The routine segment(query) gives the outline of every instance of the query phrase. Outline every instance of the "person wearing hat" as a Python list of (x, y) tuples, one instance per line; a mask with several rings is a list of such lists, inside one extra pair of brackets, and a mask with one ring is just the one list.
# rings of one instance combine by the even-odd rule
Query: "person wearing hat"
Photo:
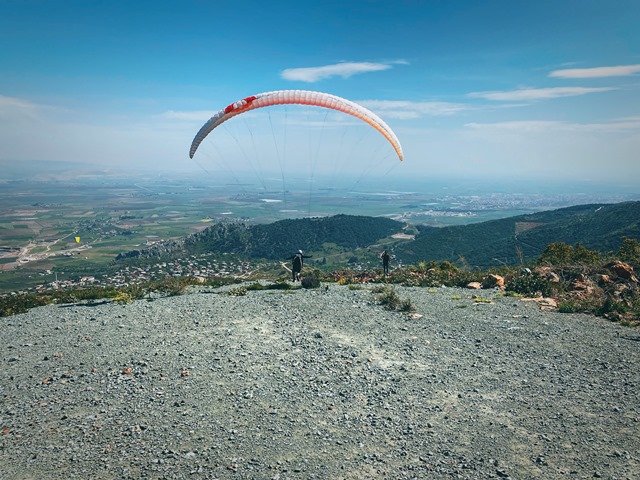
[(311, 258), (311, 256), (304, 255), (302, 250), (300, 250), (291, 258), (292, 262), (292, 282), (299, 280), (305, 258)]

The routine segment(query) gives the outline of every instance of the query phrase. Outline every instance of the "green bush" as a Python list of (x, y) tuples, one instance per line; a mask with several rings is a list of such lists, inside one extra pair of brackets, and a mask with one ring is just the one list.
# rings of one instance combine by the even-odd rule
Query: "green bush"
[(123, 292), (118, 292), (118, 294), (114, 297), (113, 298), (113, 302), (118, 304), (123, 305), (130, 303), (133, 301), (133, 297), (129, 294), (127, 292), (121, 291)]
[(594, 266), (601, 261), (600, 254), (596, 251), (590, 250), (580, 243), (576, 243), (575, 247), (559, 242), (555, 242), (548, 245), (541, 254), (537, 262), (538, 265), (545, 266), (589, 265)]
[(396, 310), (399, 305), (401, 301), (399, 296), (395, 290), (392, 286), (385, 286), (382, 290), (377, 297), (378, 303), (382, 305), (386, 308), (390, 310)]
[(618, 252), (618, 256), (621, 261), (629, 263), (635, 266), (640, 266), (640, 243), (634, 238), (624, 237)]
[(574, 263), (582, 265), (587, 265), (594, 266), (601, 262), (601, 258), (600, 254), (596, 251), (587, 249), (585, 246), (580, 243), (576, 243), (574, 247), (573, 254), (573, 259)]
[(10, 316), (15, 314), (24, 313), (30, 309), (48, 304), (51, 300), (50, 297), (38, 296), (31, 294), (19, 294), (17, 295), (10, 295), (0, 299), (0, 317)]
[(571, 294), (571, 292), (562, 292), (557, 295), (558, 311), (562, 313), (585, 313), (596, 314), (597, 310), (601, 307), (605, 299), (601, 292), (598, 294), (594, 294), (587, 296), (576, 296)]
[(572, 252), (573, 250), (571, 246), (561, 242), (555, 242), (548, 245), (541, 254), (537, 261), (537, 265), (546, 265), (550, 266), (561, 265), (566, 265), (571, 263)]
[(472, 281), (479, 281), (482, 277), (482, 273), (460, 269), (451, 263), (446, 261), (438, 263), (432, 261), (428, 263), (422, 262), (415, 266), (408, 267), (394, 270), (387, 279), (388, 282), (401, 284), (405, 286), (433, 287), (446, 286), (465, 286)]
[(413, 305), (410, 299), (402, 299), (398, 309), (399, 310), (403, 312), (410, 312), (415, 311), (415, 307)]
[(576, 302), (572, 301), (567, 301), (563, 302), (558, 303), (558, 312), (563, 313), (576, 313), (580, 311), (580, 310)]
[(621, 314), (629, 312), (629, 307), (622, 302), (614, 300), (609, 295), (607, 297), (600, 307), (596, 311), (596, 313), (601, 316), (612, 313), (616, 313)]
[(397, 310), (405, 312), (413, 311), (414, 307), (409, 299), (401, 299), (393, 286), (389, 285), (385, 285), (383, 288), (374, 289), (374, 293), (378, 293), (377, 300), (379, 304), (383, 305), (386, 309), (393, 310)]
[(227, 293), (232, 296), (243, 296), (247, 295), (248, 289), (247, 291), (247, 287), (242, 286), (238, 286), (238, 287), (231, 288)]
[(554, 289), (551, 281), (541, 276), (534, 273), (518, 273), (513, 276), (506, 285), (508, 291), (528, 297), (535, 297), (539, 292), (542, 296), (547, 297), (552, 295)]
[(313, 275), (305, 275), (302, 279), (301, 284), (303, 288), (308, 289), (312, 289), (319, 288), (321, 284), (320, 280), (317, 276)]

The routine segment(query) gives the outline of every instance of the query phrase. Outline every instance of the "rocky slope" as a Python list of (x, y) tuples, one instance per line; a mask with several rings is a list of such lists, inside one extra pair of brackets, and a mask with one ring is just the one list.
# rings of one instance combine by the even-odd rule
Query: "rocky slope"
[(133, 478), (353, 479), (374, 478), (485, 479), (640, 478), (640, 331), (584, 315), (568, 315), (539, 310), (537, 305), (489, 292), (474, 300), (469, 290), (395, 287), (398, 294), (413, 304), (419, 316), (385, 310), (368, 287), (356, 290), (332, 284), (325, 288), (292, 292), (252, 291), (241, 297), (237, 286), (121, 305), (109, 303), (49, 306), (2, 319), (0, 369), (0, 470), (4, 479)]

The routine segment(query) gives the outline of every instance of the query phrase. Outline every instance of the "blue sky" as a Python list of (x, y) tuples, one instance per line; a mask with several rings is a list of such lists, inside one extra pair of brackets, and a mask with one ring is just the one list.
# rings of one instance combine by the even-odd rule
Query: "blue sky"
[[(69, 161), (115, 169), (127, 167), (199, 171), (187, 152), (198, 128), (216, 111), (234, 101), (259, 92), (283, 89), (318, 90), (347, 98), (368, 107), (386, 121), (401, 140), (406, 159), (399, 171), (416, 178), (494, 176), (503, 178), (596, 181), (640, 185), (640, 4), (637, 0), (355, 1), (202, 1), (0, 0), (0, 163), (39, 160)], [(353, 124), (333, 115), (322, 121), (347, 130)]]

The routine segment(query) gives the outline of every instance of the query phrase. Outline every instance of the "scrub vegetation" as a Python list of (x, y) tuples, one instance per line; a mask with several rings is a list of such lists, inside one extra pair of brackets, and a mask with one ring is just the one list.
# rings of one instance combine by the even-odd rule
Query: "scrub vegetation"
[(190, 287), (206, 288), (245, 283), (228, 291), (229, 295), (244, 296), (255, 290), (294, 290), (298, 288), (317, 288), (334, 283), (359, 288), (364, 285), (373, 285), (379, 303), (390, 309), (408, 312), (414, 310), (409, 300), (399, 298), (393, 286), (398, 285), (424, 288), (430, 291), (443, 287), (465, 287), (475, 282), (482, 284), (489, 277), (504, 279), (504, 283), (500, 288), (504, 295), (533, 298), (554, 298), (559, 312), (574, 313), (578, 312), (594, 314), (626, 325), (636, 326), (640, 324), (640, 291), (635, 273), (640, 266), (640, 245), (636, 239), (624, 238), (618, 252), (604, 254), (587, 248), (580, 244), (572, 246), (558, 242), (550, 244), (535, 261), (527, 266), (509, 266), (485, 270), (466, 270), (447, 261), (429, 261), (395, 269), (386, 277), (380, 269), (360, 270), (353, 269), (323, 270), (313, 266), (304, 271), (300, 285), (289, 283), (284, 276), (257, 275), (254, 282), (246, 284), (248, 278), (230, 277), (207, 278), (184, 276), (120, 287), (82, 287), (60, 290), (50, 289), (43, 292), (7, 295), (0, 299), (0, 316), (6, 316), (24, 312), (31, 308), (54, 303), (60, 304), (83, 302), (108, 301), (123, 303), (138, 299), (152, 300), (158, 296), (182, 295)]

